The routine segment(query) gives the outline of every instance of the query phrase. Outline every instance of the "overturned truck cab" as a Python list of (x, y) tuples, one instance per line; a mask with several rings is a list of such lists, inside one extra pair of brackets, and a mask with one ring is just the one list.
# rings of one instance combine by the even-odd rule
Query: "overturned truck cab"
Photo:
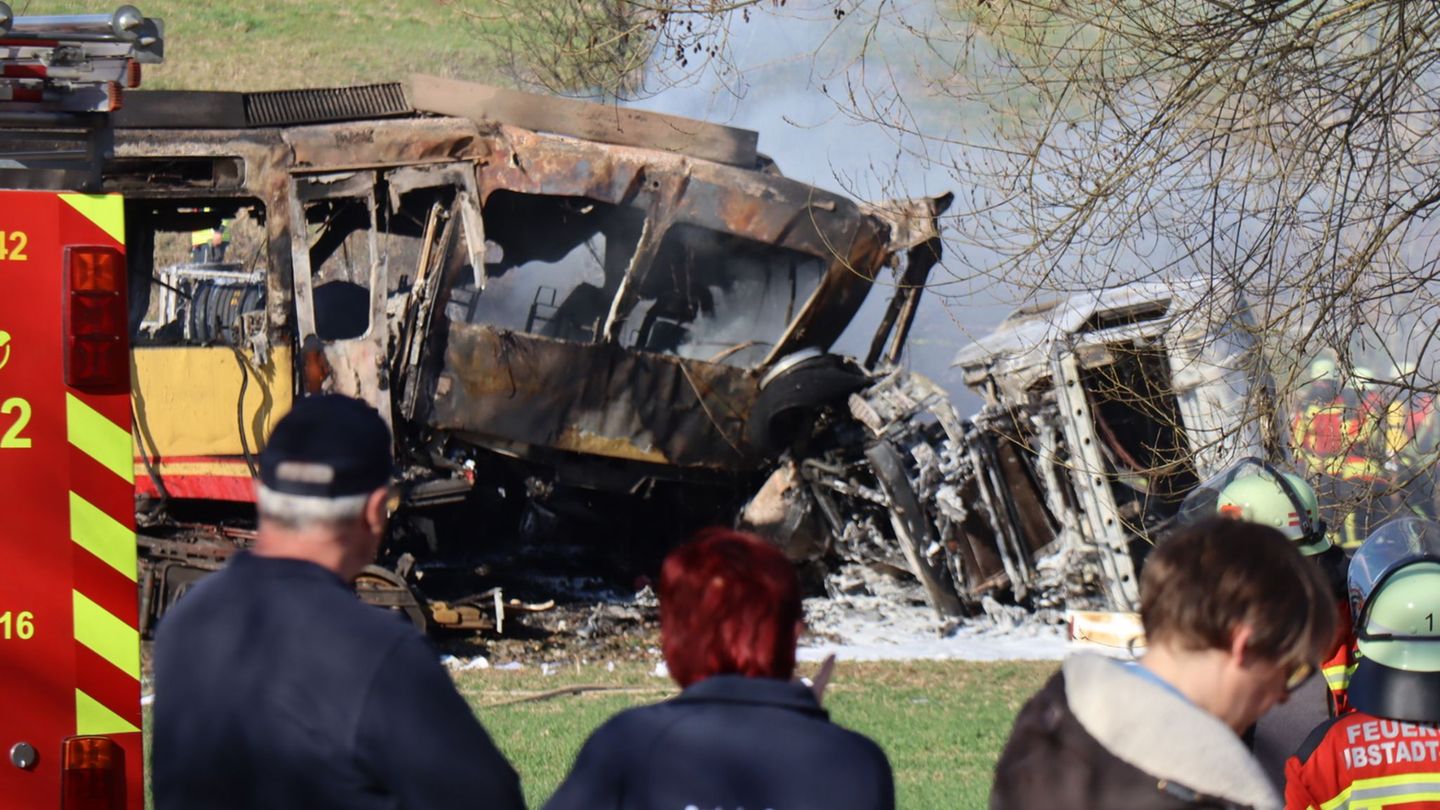
[(1138, 610), (1138, 574), (1151, 547), (1172, 522), (1186, 493), (1237, 457), (1263, 454), (1264, 420), (1252, 417), (1269, 388), (1256, 370), (1257, 341), (1245, 300), (1233, 290), (1198, 279), (1141, 283), (1048, 301), (1016, 310), (988, 336), (961, 351), (954, 362), (963, 370), (965, 382), (984, 397), (984, 407), (967, 423), (956, 485), (966, 507), (955, 544), (965, 564), (961, 589), (970, 596), (999, 591), (1032, 605), (1113, 611)]
[[(379, 562), (359, 583), (362, 594), (424, 623), (461, 625), (478, 621), (463, 592), (437, 607), (416, 585), (426, 565), (475, 570), (471, 555), (488, 541), (514, 533), (590, 534), (624, 554), (641, 541), (663, 545), (703, 523), (729, 522), (784, 458), (808, 453), (818, 439), (859, 429), (847, 401), (891, 374), (940, 246), (937, 221), (949, 197), (867, 205), (784, 178), (755, 148), (755, 132), (421, 77), (408, 94), (398, 85), (244, 94), (176, 91), (136, 94), (127, 101), (105, 187), (125, 191), (130, 244), (136, 462), (147, 623), (252, 537), (250, 478), (269, 429), (295, 398), (322, 391), (350, 394), (372, 403), (393, 427), (406, 504)], [(893, 274), (895, 291), (865, 359), (828, 354), (882, 274)]]
[(940, 616), (978, 612), (990, 600), (1028, 607), (1126, 613), (1139, 609), (1138, 576), (1148, 552), (1172, 523), (1187, 492), (1234, 459), (1261, 452), (1264, 419), (1246, 419), (1269, 388), (1255, 371), (1256, 345), (1245, 302), (1232, 291), (1197, 281), (1139, 284), (1058, 298), (1017, 309), (989, 335), (960, 351), (955, 363), (985, 404), (971, 418), (961, 418), (943, 392), (922, 376), (894, 367), (851, 391), (844, 417), (832, 418), (824, 440), (793, 447), (744, 513), (746, 519), (780, 541), (797, 560), (841, 560), (914, 575)]

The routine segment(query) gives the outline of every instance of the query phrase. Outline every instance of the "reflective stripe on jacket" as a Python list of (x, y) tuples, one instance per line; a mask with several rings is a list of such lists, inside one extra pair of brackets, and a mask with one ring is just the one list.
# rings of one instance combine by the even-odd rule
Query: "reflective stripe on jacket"
[(1377, 810), (1381, 808), (1440, 809), (1440, 729), (1434, 724), (1388, 720), (1353, 711), (1319, 727), (1286, 765), (1286, 810)]

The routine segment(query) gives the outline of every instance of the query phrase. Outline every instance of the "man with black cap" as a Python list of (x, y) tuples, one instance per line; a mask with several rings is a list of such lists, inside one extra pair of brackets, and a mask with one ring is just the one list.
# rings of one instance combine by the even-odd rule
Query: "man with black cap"
[(338, 394), (302, 398), (277, 425), (261, 456), (257, 498), (259, 529), (253, 550), (236, 553), (225, 569), (201, 582), (163, 618), (156, 644), (152, 791), (158, 810), (205, 807), (268, 810), (288, 808), (524, 808), (519, 779), (476, 720), (423, 636), (404, 620), (360, 602), (350, 588), (356, 575), (374, 559), (387, 523), (392, 466), (389, 429), (373, 408)]

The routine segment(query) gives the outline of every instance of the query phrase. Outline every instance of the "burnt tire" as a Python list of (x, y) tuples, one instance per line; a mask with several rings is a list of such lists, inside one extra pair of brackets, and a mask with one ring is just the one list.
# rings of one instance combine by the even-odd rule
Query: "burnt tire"
[(922, 585), (932, 606), (941, 617), (964, 615), (963, 603), (957, 593), (947, 565), (943, 560), (937, 563), (930, 561), (924, 552), (934, 543), (934, 532), (906, 472), (904, 458), (898, 448), (886, 441), (880, 441), (868, 448), (865, 453), (880, 488), (891, 502), (890, 514), (897, 541), (912, 573)]
[(399, 613), (414, 625), (422, 634), (427, 631), (428, 613), (423, 601), (397, 573), (379, 565), (372, 565), (366, 567), (355, 579), (355, 589), (358, 597), (366, 603)]
[(870, 383), (869, 376), (842, 358), (832, 355), (819, 355), (804, 361), (767, 382), (756, 399), (746, 423), (746, 441), (770, 456), (777, 455), (795, 441), (807, 418), (823, 407), (835, 405)]

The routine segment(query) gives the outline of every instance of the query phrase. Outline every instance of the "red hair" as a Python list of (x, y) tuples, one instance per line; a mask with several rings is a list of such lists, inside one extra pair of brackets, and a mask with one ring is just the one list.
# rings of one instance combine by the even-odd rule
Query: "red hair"
[(797, 628), (802, 612), (798, 580), (790, 563), (779, 550), (752, 534), (712, 527), (698, 532), (692, 541), (670, 553), (663, 564), (659, 586), (663, 654), (671, 677), (683, 688), (712, 675), (725, 674), (788, 679), (794, 674)]

